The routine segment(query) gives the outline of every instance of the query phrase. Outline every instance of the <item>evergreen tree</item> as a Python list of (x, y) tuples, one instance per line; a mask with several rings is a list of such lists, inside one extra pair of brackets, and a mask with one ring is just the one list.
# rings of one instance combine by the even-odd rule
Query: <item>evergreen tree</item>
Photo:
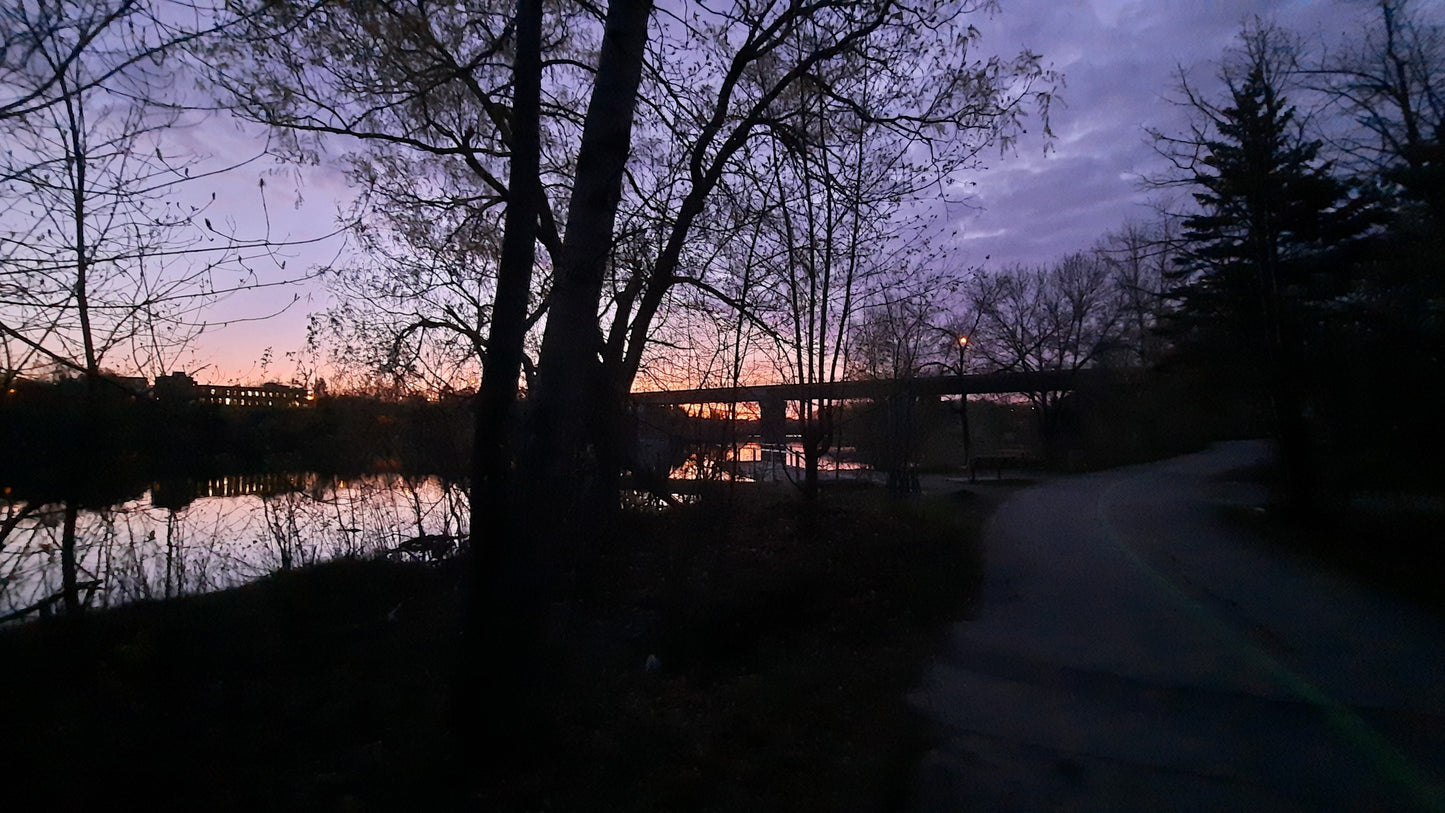
[(1211, 104), (1185, 85), (1186, 101), (1200, 116), (1191, 137), (1169, 140), (1183, 160), (1198, 211), (1183, 219), (1184, 246), (1172, 278), (1173, 311), (1167, 325), (1182, 353), (1266, 397), (1289, 476), (1288, 500), (1297, 510), (1309, 507), (1310, 444), (1306, 419), (1308, 383), (1324, 352), (1311, 340), (1326, 310), (1348, 288), (1349, 251), (1369, 226), (1368, 198), (1331, 174), (1331, 165), (1320, 158), (1320, 141), (1305, 139), (1296, 111), (1283, 94), (1292, 54), (1278, 30), (1256, 24), (1241, 33), (1242, 48), (1221, 73), (1228, 96), (1223, 104)]

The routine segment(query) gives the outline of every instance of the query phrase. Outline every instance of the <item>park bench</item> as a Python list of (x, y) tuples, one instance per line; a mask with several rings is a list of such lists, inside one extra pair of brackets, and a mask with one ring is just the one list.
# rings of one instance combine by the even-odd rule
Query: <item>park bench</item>
[(1003, 469), (1019, 469), (1030, 463), (1032, 459), (1028, 452), (1023, 449), (1000, 449), (988, 454), (974, 456), (971, 462), (971, 470), (970, 475), (975, 478), (979, 470), (994, 470), (996, 480), (1001, 480)]

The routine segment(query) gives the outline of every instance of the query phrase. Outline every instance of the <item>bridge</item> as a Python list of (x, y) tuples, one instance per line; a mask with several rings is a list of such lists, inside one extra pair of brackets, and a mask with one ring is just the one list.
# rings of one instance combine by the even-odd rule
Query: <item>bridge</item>
[[(1082, 381), (1101, 373), (1097, 369), (1012, 372), (920, 377), (907, 379), (856, 380), (792, 384), (753, 385), (662, 391), (633, 392), (630, 397), (638, 406), (659, 405), (724, 404), (750, 402), (758, 404), (760, 434), (764, 443), (778, 444), (786, 441), (787, 404), (791, 401), (826, 400), (834, 401), (861, 400), (890, 401), (898, 406), (899, 431), (906, 432), (911, 423), (912, 399), (927, 396), (1055, 392), (1075, 389)], [(963, 431), (965, 459), (973, 466), (967, 411), (960, 409)]]
[(744, 385), (728, 387), (636, 392), (630, 394), (634, 403), (660, 405), (715, 404), (756, 401), (765, 412), (772, 406), (791, 401), (816, 400), (856, 400), (886, 398), (904, 392), (916, 396), (1023, 393), (1072, 390), (1083, 379), (1095, 374), (1095, 370), (1049, 370), (921, 377), (901, 379), (832, 381), (800, 384)]

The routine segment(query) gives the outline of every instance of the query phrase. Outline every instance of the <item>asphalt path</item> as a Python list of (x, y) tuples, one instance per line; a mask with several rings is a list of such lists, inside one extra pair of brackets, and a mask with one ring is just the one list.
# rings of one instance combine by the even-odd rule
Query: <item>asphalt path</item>
[(1232, 475), (1269, 458), (1267, 443), (1238, 441), (1170, 461), (1054, 480), (1021, 490), (998, 507), (985, 532), (986, 582), (975, 617), (954, 627), (945, 653), (931, 666), (910, 700), (939, 726), (941, 741), (919, 771), (918, 810), (1445, 810), (1445, 626), (1436, 618), (1263, 543), (1225, 517), (1224, 505), (1248, 511), (1264, 504), (1263, 488)]

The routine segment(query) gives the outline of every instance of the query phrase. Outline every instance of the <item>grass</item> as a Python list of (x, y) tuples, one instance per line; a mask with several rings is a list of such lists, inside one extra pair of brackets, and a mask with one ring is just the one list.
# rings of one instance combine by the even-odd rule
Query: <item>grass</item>
[[(0, 722), (8, 748), (0, 768), (13, 809), (73, 810), (138, 806), (151, 810), (888, 810), (903, 807), (929, 734), (903, 699), (947, 622), (965, 615), (982, 575), (975, 534), (991, 499), (968, 494), (895, 503), (874, 492), (826, 493), (812, 522), (789, 493), (740, 484), (685, 508), (623, 517), (576, 577), (573, 597), (536, 693), (538, 745), (500, 782), (483, 783), (459, 802), (457, 777), (484, 774), (483, 749), (459, 750), (448, 737), (450, 679), (458, 644), (463, 562), (426, 566), (377, 561), (338, 562), (221, 593), (15, 628), (0, 635)], [(509, 743), (472, 743), (505, 751)]]

